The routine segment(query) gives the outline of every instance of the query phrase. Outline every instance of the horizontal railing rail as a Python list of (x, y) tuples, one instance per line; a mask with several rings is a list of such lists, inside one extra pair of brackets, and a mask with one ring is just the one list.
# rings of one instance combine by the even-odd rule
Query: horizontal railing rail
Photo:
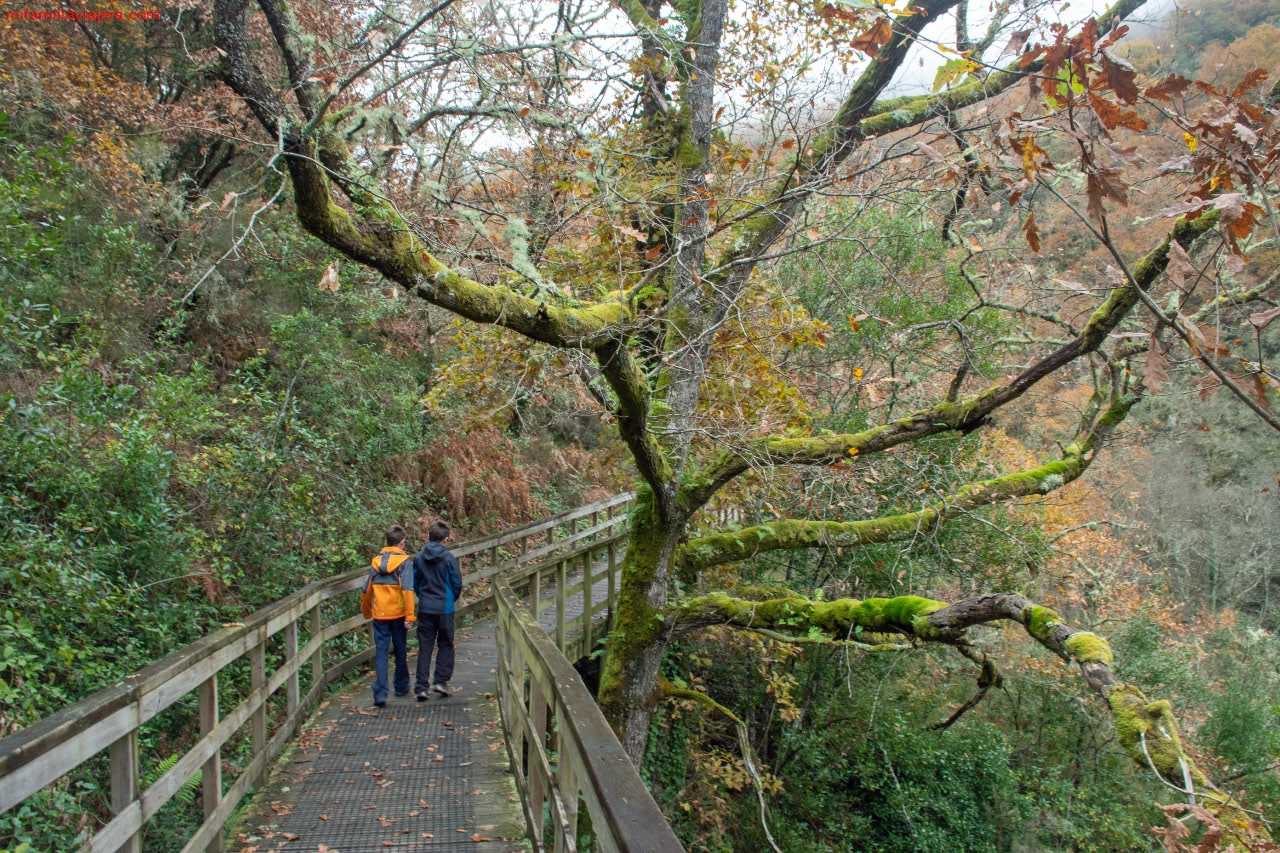
[[(517, 597), (513, 582), (503, 575), (494, 588), (498, 616), (498, 699), (514, 780), (524, 808), (530, 839), (539, 853), (576, 851), (585, 826), (590, 825), (591, 848), (609, 853), (675, 853), (683, 849), (570, 660), (587, 655), (608, 626), (594, 617), (615, 602), (618, 548), (627, 539), (624, 531), (543, 564), (525, 578), (525, 598)], [(554, 642), (539, 624), (545, 594), (544, 575), (554, 586), (556, 614)], [(568, 616), (570, 596), (582, 595), (582, 607), (575, 616)], [(595, 602), (595, 585), (607, 578), (605, 601)], [(596, 565), (603, 559), (606, 564), (602, 574)], [(582, 819), (584, 805), (589, 824)]]
[[(111, 818), (80, 846), (82, 851), (141, 851), (142, 827), (200, 773), (204, 820), (182, 849), (184, 853), (221, 850), (224, 827), (245, 794), (265, 780), (271, 759), (282, 749), (330, 685), (373, 658), (372, 646), (350, 654), (350, 647), (334, 650), (330, 644), (368, 624), (353, 603), (348, 611), (357, 614), (325, 625), (325, 602), (360, 589), (368, 570), (360, 569), (312, 583), (252, 615), (241, 624), (225, 627), (107, 688), (0, 740), (0, 814), (5, 812), (107, 751)], [(581, 507), (505, 533), (457, 545), (454, 554), (488, 564), (463, 576), (468, 585), (507, 572), (511, 582), (539, 583), (540, 570), (532, 561), (573, 548), (573, 554), (607, 539), (616, 539), (624, 517), (615, 512), (634, 497), (622, 495)], [(194, 693), (198, 707), (199, 739), (144, 790), (140, 767), (139, 728)], [(248, 691), (228, 713), (220, 715), (219, 674), (247, 658), (249, 673)], [(248, 726), (252, 757), (224, 791), (222, 749)], [(268, 702), (282, 689), (286, 692), (282, 719), (268, 720)], [(493, 604), (493, 589), (458, 609), (460, 614)], [(282, 646), (275, 669), (267, 673), (267, 645)], [(308, 668), (311, 686), (302, 696), (300, 674)], [(326, 667), (325, 650), (345, 655)], [(277, 725), (269, 737), (269, 721)]]

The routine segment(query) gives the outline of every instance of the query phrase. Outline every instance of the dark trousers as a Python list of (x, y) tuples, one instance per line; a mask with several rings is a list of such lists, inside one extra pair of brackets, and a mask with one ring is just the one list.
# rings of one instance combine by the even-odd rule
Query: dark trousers
[[(452, 677), (455, 659), (454, 630), (454, 613), (436, 614), (418, 612), (417, 633), (419, 652), (417, 661), (415, 691), (427, 691), (431, 684), (447, 684)], [(436, 658), (434, 679), (430, 677), (432, 654), (438, 645), (438, 654)]]
[(395, 659), (394, 685), (397, 696), (408, 691), (410, 682), (407, 660), (407, 631), (404, 618), (372, 621), (376, 656), (376, 677), (373, 686), (373, 697), (375, 702), (386, 701), (388, 692), (388, 660), (390, 647), (394, 646)]

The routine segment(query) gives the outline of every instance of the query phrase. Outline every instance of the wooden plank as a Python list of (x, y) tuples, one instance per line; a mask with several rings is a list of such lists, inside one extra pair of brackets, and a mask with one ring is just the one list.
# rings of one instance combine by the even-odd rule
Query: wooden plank
[(141, 851), (141, 839), (140, 830), (142, 826), (141, 805), (138, 801), (134, 801), (105, 825), (91, 838), (79, 847), (80, 853), (114, 853), (119, 850)]
[[(66, 767), (50, 777), (47, 772), (52, 768), (44, 758), (52, 749), (64, 748), (81, 734), (130, 706), (134, 707), (129, 725), (136, 725), (136, 702), (139, 689), (134, 678), (128, 678), (48, 717), (44, 718), (0, 741), (0, 791), (0, 813), (7, 810), (56, 779), (72, 767)], [(40, 763), (42, 767), (29, 770), (20, 780), (16, 773), (33, 763)], [(100, 750), (100, 746), (85, 756), (92, 756)], [(64, 764), (59, 760), (53, 763), (60, 767)], [(127, 726), (115, 735), (128, 731)]]
[(552, 778), (546, 753), (547, 705), (541, 686), (535, 680), (530, 686), (529, 712), (526, 721), (528, 727), (524, 735), (529, 745), (530, 797), (535, 813), (539, 816), (538, 823), (531, 827), (537, 838), (542, 839), (542, 819), (543, 804), (548, 802), (549, 791)]
[[(119, 818), (139, 800), (140, 789), (139, 760), (137, 730), (135, 729), (113, 742), (109, 748), (110, 788), (112, 812)], [(104, 840), (102, 849), (124, 853), (141, 853), (141, 816), (139, 807), (137, 818), (138, 824), (127, 834), (126, 840), (116, 845), (114, 839)]]
[(348, 632), (362, 627), (371, 621), (364, 618), (362, 614), (358, 613), (355, 615), (347, 618), (341, 621), (328, 626), (322, 629), (321, 635), (326, 642)]
[(311, 608), (309, 616), (310, 626), (310, 639), (307, 646), (313, 649), (310, 655), (312, 686), (324, 684), (323, 653), (323, 632), (321, 626), (321, 617), (318, 603)]
[(530, 584), (530, 597), (532, 605), (534, 619), (536, 622), (542, 610), (541, 603), (541, 597), (542, 593), (541, 584), (541, 569), (539, 568), (532, 573)]
[(145, 723), (194, 690), (202, 683), (213, 677), (224, 668), (260, 644), (260, 639), (256, 632), (237, 631), (237, 635), (191, 665), (188, 669), (150, 687), (144, 686), (140, 702), (141, 722)]
[(338, 680), (351, 671), (375, 659), (375, 648), (367, 648), (346, 659), (328, 670), (325, 675), (325, 680), (327, 684)]
[[(267, 720), (266, 715), (268, 694), (264, 691), (265, 683), (265, 628), (258, 643), (250, 652), (250, 690), (262, 694), (252, 712), (250, 728), (253, 753), (257, 755), (265, 750), (267, 737)], [(260, 778), (253, 781), (255, 787), (260, 786), (264, 780)]]
[(566, 577), (567, 572), (566, 561), (562, 559), (557, 566), (556, 609), (556, 643), (558, 648), (563, 649), (565, 644), (566, 634), (566, 588), (567, 584)]
[(616, 548), (615, 543), (611, 541), (607, 546), (608, 574), (607, 597), (608, 607), (611, 613), (616, 599)]
[[(556, 788), (562, 802), (563, 816), (562, 832), (557, 836), (557, 852), (569, 853), (576, 849), (576, 835), (579, 795), (578, 775), (575, 771), (575, 764), (581, 762), (581, 757), (575, 755), (570, 751), (566, 751), (561, 742), (559, 751), (556, 772)], [(557, 721), (565, 719), (562, 709), (557, 709)], [(561, 842), (560, 835), (564, 836), (565, 842)]]
[(4, 777), (4, 784), (0, 786), (0, 812), (7, 810), (101, 752), (104, 747), (117, 741), (135, 729), (139, 723), (137, 705), (127, 705), (76, 734), (69, 740), (46, 750)]
[(286, 684), (287, 697), (286, 714), (291, 715), (298, 709), (300, 689), (297, 664), (299, 659), (298, 638), (298, 625), (296, 618), (288, 623), (285, 628), (285, 661), (284, 666), (291, 668)]
[(586, 633), (588, 633), (592, 624), (594, 589), (592, 574), (594, 551), (589, 551), (584, 555), (583, 564), (583, 604), (582, 623), (587, 626)]
[[(222, 796), (220, 749), (214, 749), (205, 764), (202, 774), (202, 790), (203, 812), (206, 823), (217, 814)], [(201, 684), (199, 691), (199, 711), (201, 736), (205, 736), (215, 732), (219, 719), (217, 672)], [(194, 849), (217, 853), (221, 850), (223, 838), (221, 823), (218, 823), (216, 832), (211, 832), (205, 842), (199, 847)]]

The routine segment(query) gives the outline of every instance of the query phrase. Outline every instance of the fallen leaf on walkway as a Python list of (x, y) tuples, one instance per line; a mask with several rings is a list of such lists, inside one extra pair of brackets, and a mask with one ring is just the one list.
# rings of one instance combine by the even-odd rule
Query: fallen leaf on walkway
[[(330, 817), (326, 815), (322, 814), (320, 814), (318, 819), (325, 821), (329, 821)], [(321, 845), (322, 848), (325, 845)]]
[(489, 837), (478, 834), (473, 834), (471, 837), (471, 841), (478, 843), (491, 840)]
[(432, 833), (422, 832), (421, 837), (425, 839), (431, 839), (435, 837)]

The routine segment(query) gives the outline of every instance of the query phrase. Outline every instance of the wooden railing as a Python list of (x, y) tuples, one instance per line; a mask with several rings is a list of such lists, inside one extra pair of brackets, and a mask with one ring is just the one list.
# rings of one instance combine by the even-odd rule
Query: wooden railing
[[(594, 540), (523, 575), (501, 578), (494, 589), (498, 614), (498, 698), (513, 775), (522, 801), (530, 838), (537, 851), (576, 852), (581, 837), (590, 837), (589, 850), (674, 853), (684, 850), (570, 661), (587, 656), (607, 629), (606, 620), (594, 618), (613, 603), (616, 592), (617, 554), (626, 537), (626, 531)], [(539, 625), (547, 585), (553, 583), (556, 613), (554, 641)], [(598, 602), (595, 586), (605, 580), (605, 599)], [(581, 595), (582, 609), (570, 608), (567, 602)], [(526, 594), (522, 599), (514, 590), (522, 584)], [(582, 803), (590, 820), (580, 820)]]
[[(226, 627), (103, 690), (0, 741), (0, 814), (5, 812), (106, 752), (111, 816), (81, 847), (81, 851), (141, 851), (143, 826), (201, 773), (203, 820), (183, 848), (183, 853), (221, 850), (225, 825), (246, 793), (265, 779), (271, 759), (292, 737), (303, 719), (335, 681), (373, 658), (371, 645), (353, 653), (353, 634), (367, 625), (355, 601), (333, 602), (338, 596), (351, 595), (362, 586), (368, 570), (364, 568), (312, 583), (247, 618), (243, 624)], [(634, 496), (620, 495), (494, 536), (461, 544), (451, 550), (484, 566), (463, 576), (474, 597), (478, 583), (500, 576), (537, 589), (544, 570), (533, 562), (572, 550), (570, 558), (604, 539), (616, 543), (624, 517), (616, 512)], [(138, 730), (167, 710), (193, 695), (198, 706), (199, 739), (144, 790)], [(227, 667), (248, 659), (248, 691), (228, 713), (220, 714), (219, 677), (228, 682)], [(234, 738), (249, 738), (252, 757), (224, 791), (222, 749)], [(472, 613), (495, 603), (492, 589), (460, 606), (458, 614)], [(274, 696), (284, 690), (284, 707), (273, 711)], [(562, 612), (558, 636), (573, 628)], [(302, 674), (309, 675), (309, 688), (302, 694)], [(327, 617), (356, 614), (325, 625)], [(326, 667), (325, 654), (340, 659)], [(268, 646), (274, 669), (268, 673)]]

